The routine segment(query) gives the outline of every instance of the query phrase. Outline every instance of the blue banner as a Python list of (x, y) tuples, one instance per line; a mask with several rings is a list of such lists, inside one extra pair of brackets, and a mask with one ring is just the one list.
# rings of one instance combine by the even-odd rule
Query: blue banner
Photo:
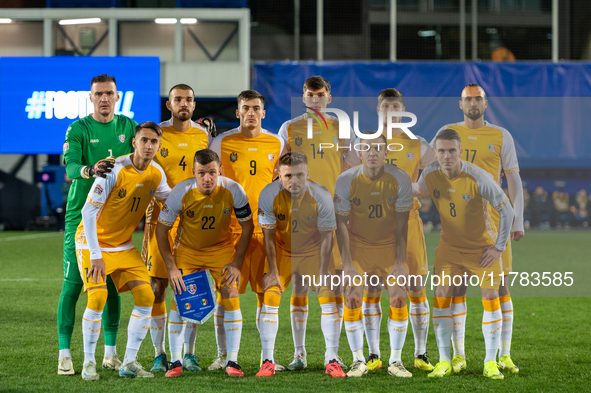
[[(415, 114), (419, 120), (412, 131), (430, 141), (440, 127), (446, 124), (464, 121), (459, 105), (461, 90), (469, 83), (479, 83), (487, 94), (489, 103), (484, 116), (485, 120), (505, 128), (511, 133), (515, 141), (520, 166), (524, 168), (554, 167), (573, 168), (591, 168), (591, 135), (586, 129), (591, 122), (591, 63), (476, 63), (432, 62), (428, 63), (410, 62), (387, 63), (375, 62), (279, 62), (275, 63), (255, 63), (252, 87), (266, 97), (264, 128), (277, 133), (283, 122), (293, 117), (293, 101), (301, 100), (305, 80), (310, 76), (321, 75), (330, 81), (334, 98), (365, 97), (370, 100), (365, 109), (359, 108), (360, 126), (369, 130), (375, 129), (377, 122), (377, 96), (383, 89), (393, 87), (401, 91), (405, 98), (406, 110)], [(352, 120), (353, 115), (347, 107), (339, 108), (347, 111)]]
[(115, 77), (120, 95), (115, 111), (134, 119), (139, 123), (149, 120), (159, 122), (160, 118), (160, 62), (158, 57), (58, 57), (0, 57), (0, 153), (9, 154), (61, 154), (66, 130), (71, 123), (93, 112), (93, 106), (89, 99), (90, 83), (93, 77), (102, 74), (108, 74)]
[(201, 324), (205, 323), (213, 314), (215, 308), (213, 280), (208, 269), (182, 276), (187, 290), (178, 296), (173, 293), (173, 299), (181, 319), (187, 322), (191, 322)]

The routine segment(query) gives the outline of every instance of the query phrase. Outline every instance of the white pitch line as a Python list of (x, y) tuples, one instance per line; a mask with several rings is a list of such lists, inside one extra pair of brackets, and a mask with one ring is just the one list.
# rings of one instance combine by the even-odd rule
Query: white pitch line
[(58, 235), (62, 235), (64, 234), (59, 232), (55, 232), (53, 233), (37, 234), (33, 235), (15, 236), (0, 238), (0, 242), (4, 241), (25, 240), (45, 237), (49, 237)]

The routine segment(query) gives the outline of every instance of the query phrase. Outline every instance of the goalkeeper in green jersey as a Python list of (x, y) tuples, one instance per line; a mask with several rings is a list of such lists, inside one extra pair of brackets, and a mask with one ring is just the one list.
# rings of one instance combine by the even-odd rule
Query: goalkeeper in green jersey
[[(114, 165), (115, 157), (133, 152), (132, 141), (137, 123), (124, 115), (115, 115), (115, 105), (120, 98), (114, 77), (105, 74), (94, 77), (91, 81), (90, 99), (94, 108), (93, 113), (71, 124), (67, 129), (63, 149), (67, 176), (74, 181), (69, 191), (65, 221), (64, 247), (63, 256), (64, 279), (58, 307), (58, 319), (59, 354), (58, 375), (71, 375), (75, 374), (70, 349), (70, 344), (74, 325), (76, 304), (83, 286), (77, 263), (75, 244), (75, 232), (81, 220), (81, 210), (92, 185), (95, 177), (106, 177)], [(103, 367), (118, 370), (121, 364), (116, 352), (116, 343), (120, 314), (120, 297), (109, 275), (107, 280), (108, 298), (103, 319), (103, 329), (105, 336), (105, 349)]]

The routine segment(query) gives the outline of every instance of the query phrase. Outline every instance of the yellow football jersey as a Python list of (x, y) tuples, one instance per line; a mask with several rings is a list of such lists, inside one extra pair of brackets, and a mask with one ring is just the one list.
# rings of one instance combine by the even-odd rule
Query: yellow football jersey
[(233, 246), (233, 242), (230, 229), (232, 211), (234, 211), (238, 220), (242, 222), (251, 219), (252, 215), (247, 196), (243, 188), (236, 182), (228, 178), (219, 176), (216, 189), (209, 195), (202, 194), (197, 187), (195, 178), (185, 180), (174, 187), (169, 197), (163, 205), (158, 221), (171, 227), (180, 216), (180, 222), (175, 241), (174, 250), (180, 245), (201, 252), (214, 252)]
[(446, 176), (438, 163), (433, 163), (424, 170), (416, 186), (419, 195), (426, 195), (430, 194), (440, 214), (442, 226), (441, 233), (441, 242), (453, 250), (461, 252), (480, 251), (483, 247), (497, 245), (498, 236), (504, 237), (503, 250), (508, 238), (508, 233), (499, 234), (489, 215), (487, 200), (493, 208), (498, 211), (510, 202), (505, 194), (487, 173), (476, 165), (461, 161), (461, 173), (455, 178), (450, 180)]
[(334, 197), (335, 210), (338, 215), (349, 216), (349, 225), (350, 241), (359, 243), (366, 246), (381, 246), (394, 244), (396, 227), (395, 212), (407, 212), (411, 210), (413, 205), (413, 198), (410, 177), (394, 165), (385, 164), (382, 176), (376, 180), (371, 180), (363, 174), (363, 164), (352, 168), (340, 175), (337, 181)]
[(133, 248), (132, 235), (145, 212), (148, 205), (154, 196), (158, 200), (164, 200), (170, 192), (163, 169), (153, 161), (143, 173), (136, 169), (132, 162), (131, 154), (117, 158), (112, 172), (106, 178), (97, 178), (87, 197), (87, 201), (83, 209), (83, 219), (77, 230), (76, 241), (78, 249), (90, 249), (92, 258), (97, 257), (97, 251), (100, 259), (100, 250), (109, 251), (119, 251)]
[[(245, 190), (251, 206), (258, 206), (258, 198), (263, 188), (273, 181), (275, 167), (284, 149), (284, 141), (276, 135), (264, 129), (258, 137), (252, 138), (243, 135), (238, 127), (217, 136), (212, 142), (210, 148), (220, 156), (221, 162), (221, 171), (222, 175), (239, 183)], [(241, 233), (242, 229), (232, 214), (232, 233)], [(253, 212), (255, 227), (255, 233), (263, 233), (257, 225), (257, 213)]]
[[(389, 151), (385, 161), (388, 164), (395, 165), (409, 175), (413, 184), (418, 180), (419, 170), (422, 170), (432, 163), (436, 161), (436, 157), (433, 150), (429, 144), (424, 138), (417, 136), (418, 139), (412, 139), (402, 131), (400, 133), (387, 140), (388, 145), (397, 144), (392, 146), (392, 149), (402, 149), (399, 151)], [(414, 198), (413, 210), (418, 210), (421, 205), (417, 198)], [(363, 163), (358, 155), (356, 155), (357, 161), (356, 165)], [(362, 143), (360, 139), (356, 139), (354, 144)]]
[[(309, 179), (327, 188), (333, 195), (337, 177), (342, 173), (343, 155), (349, 150), (337, 150), (337, 146), (350, 145), (350, 140), (339, 140), (339, 123), (337, 118), (329, 115), (324, 115), (326, 123), (319, 124), (315, 119), (306, 117), (306, 115), (303, 115), (288, 121), (283, 124), (278, 134), (289, 147), (291, 151), (303, 153), (307, 156), (308, 163)], [(312, 125), (313, 138), (309, 140), (307, 136), (309, 119)], [(319, 148), (322, 142), (323, 149)], [(329, 144), (334, 145), (329, 148)]]
[[(461, 148), (463, 149), (462, 160), (473, 164), (491, 174), (497, 183), (501, 184), (500, 174), (502, 170), (507, 174), (518, 172), (519, 168), (514, 141), (509, 132), (505, 129), (485, 121), (485, 126), (474, 130), (466, 127), (464, 122), (449, 124), (440, 129), (437, 134), (447, 128), (453, 129), (460, 135), (461, 141)], [(431, 145), (434, 149), (434, 143), (435, 139), (433, 139)]]
[(160, 151), (153, 159), (164, 169), (170, 189), (182, 181), (193, 177), (193, 163), (195, 153), (199, 150), (207, 148), (211, 140), (210, 134), (202, 127), (191, 121), (191, 126), (188, 130), (181, 132), (174, 129), (172, 125), (172, 119), (159, 124), (162, 130), (162, 145)]
[(307, 182), (307, 189), (301, 197), (297, 199), (292, 198), (290, 193), (285, 190), (279, 180), (266, 186), (260, 193), (258, 213), (259, 220), (258, 224), (263, 228), (276, 229), (277, 246), (290, 255), (318, 255), (321, 241), (320, 231), (335, 231), (336, 223), (331, 193), (324, 187), (311, 181)]

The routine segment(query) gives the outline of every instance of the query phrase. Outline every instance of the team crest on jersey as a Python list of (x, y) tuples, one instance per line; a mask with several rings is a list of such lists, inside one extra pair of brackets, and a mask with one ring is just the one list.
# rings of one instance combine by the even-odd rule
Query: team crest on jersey
[(435, 199), (438, 199), (440, 196), (440, 191), (436, 189), (433, 190), (433, 195)]
[(118, 195), (120, 198), (124, 198), (125, 197), (127, 192), (126, 189), (122, 188), (121, 188), (118, 193)]
[(223, 214), (225, 215), (229, 215), (231, 212), (231, 208), (226, 208), (224, 209), (223, 210)]
[(154, 196), (155, 190), (154, 188), (153, 188), (149, 190), (149, 196), (152, 197)]
[(305, 218), (309, 221), (312, 221), (315, 217), (314, 215), (310, 216), (308, 216)]
[(204, 306), (208, 304), (208, 303), (207, 299), (202, 299), (202, 305)]
[(495, 145), (488, 145), (488, 148), (491, 153), (493, 153), (497, 150), (497, 146)]
[(185, 305), (185, 309), (188, 310), (192, 309), (191, 308), (191, 307), (190, 303), (186, 303)]
[(193, 218), (195, 213), (191, 210), (189, 208), (186, 212), (186, 214), (189, 218)]
[(231, 162), (236, 162), (238, 157), (238, 156), (236, 152), (232, 152), (229, 156)]
[(196, 294), (197, 288), (195, 284), (190, 284), (187, 289), (188, 289), (189, 293), (192, 295)]
[(277, 215), (277, 219), (281, 221), (284, 221), (286, 217), (284, 214), (280, 213)]
[(164, 205), (163, 203), (162, 211), (166, 213), (170, 213), (170, 210), (166, 203)]
[(125, 134), (122, 134), (118, 136), (119, 141), (122, 143), (124, 143), (126, 138)]
[(270, 162), (273, 162), (275, 158), (275, 155), (273, 154), (268, 154), (268, 158)]
[(407, 153), (407, 157), (409, 161), (413, 161), (413, 160), (415, 156), (415, 154), (413, 153)]
[(163, 158), (166, 158), (168, 155), (168, 149), (166, 148), (161, 148), (160, 153)]
[(102, 195), (103, 191), (103, 189), (100, 185), (96, 185), (96, 187), (95, 187), (93, 192), (96, 194), (100, 195), (98, 196)]
[(258, 216), (264, 217), (265, 216), (264, 212), (262, 208), (258, 208)]
[(388, 202), (391, 203), (393, 203), (395, 200), (396, 199), (395, 196), (391, 196), (388, 198)]
[(339, 195), (335, 194), (333, 200), (334, 203), (341, 203), (341, 199)]
[(357, 206), (359, 206), (361, 203), (360, 199), (356, 197), (354, 197), (351, 202)]
[(295, 140), (295, 145), (297, 146), (301, 146), (303, 142), (302, 138), (300, 137), (296, 137)]
[(469, 194), (463, 194), (462, 197), (465, 202), (467, 202), (471, 200), (471, 195)]

